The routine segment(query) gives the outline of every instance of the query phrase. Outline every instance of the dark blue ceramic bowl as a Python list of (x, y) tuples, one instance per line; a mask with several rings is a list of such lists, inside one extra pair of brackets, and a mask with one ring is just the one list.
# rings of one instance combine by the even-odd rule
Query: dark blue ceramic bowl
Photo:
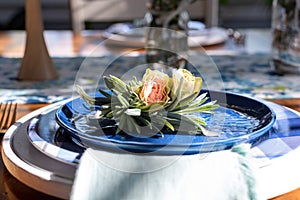
[[(203, 153), (228, 149), (237, 144), (244, 143), (257, 143), (263, 135), (268, 133), (275, 121), (275, 113), (265, 104), (263, 100), (259, 100), (236, 94), (216, 91), (201, 90), (201, 93), (206, 92), (210, 100), (216, 100), (221, 107), (214, 111), (214, 115), (203, 115), (208, 124), (207, 128), (219, 132), (219, 136), (215, 137), (211, 137), (200, 135), (191, 135), (184, 133), (171, 134), (167, 133), (163, 134), (163, 138), (160, 134), (150, 137), (144, 137), (131, 135), (115, 134), (115, 128), (113, 127), (104, 131), (99, 129), (99, 125), (95, 125), (94, 131), (88, 133), (77, 127), (75, 122), (77, 118), (88, 114), (95, 108), (91, 108), (80, 98), (75, 99), (67, 103), (59, 108), (56, 113), (56, 120), (61, 127), (75, 139), (86, 147), (122, 152), (146, 153), (166, 155), (190, 154)], [(96, 97), (101, 100), (101, 94), (95, 94)]]

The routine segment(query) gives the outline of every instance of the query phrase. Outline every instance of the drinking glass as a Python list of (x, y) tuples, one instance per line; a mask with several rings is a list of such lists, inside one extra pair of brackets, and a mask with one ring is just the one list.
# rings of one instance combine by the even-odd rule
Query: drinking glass
[(299, 19), (299, 12), (300, 0), (273, 0), (272, 21), (272, 32), (273, 36), (272, 45), (272, 58), (271, 63), (273, 68), (276, 72), (280, 74), (295, 73), (300, 73), (300, 42)]

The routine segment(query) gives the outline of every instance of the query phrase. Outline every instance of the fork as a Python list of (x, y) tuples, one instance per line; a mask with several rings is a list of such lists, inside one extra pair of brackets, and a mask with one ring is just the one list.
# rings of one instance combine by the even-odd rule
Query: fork
[(15, 123), (16, 119), (17, 103), (14, 103), (10, 102), (5, 104), (0, 103), (0, 133), (5, 133), (10, 126)]

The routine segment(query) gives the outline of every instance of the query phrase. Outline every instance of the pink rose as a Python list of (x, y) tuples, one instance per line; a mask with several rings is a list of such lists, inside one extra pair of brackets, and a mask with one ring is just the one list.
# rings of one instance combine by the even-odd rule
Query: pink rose
[(153, 70), (147, 69), (146, 72), (143, 77), (142, 82), (142, 88), (139, 94), (140, 98), (144, 101), (146, 105), (152, 104), (160, 102), (167, 102), (169, 98), (168, 94), (170, 90), (168, 85), (169, 83), (169, 76), (163, 73), (156, 70)]

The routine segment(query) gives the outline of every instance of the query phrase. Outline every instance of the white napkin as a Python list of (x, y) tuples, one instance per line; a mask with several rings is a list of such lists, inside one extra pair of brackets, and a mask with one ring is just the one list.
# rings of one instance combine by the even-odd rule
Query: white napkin
[(248, 145), (234, 147), (232, 150), (220, 151), (207, 154), (172, 156), (159, 156), (124, 154), (120, 154), (90, 149), (86, 150), (81, 158), (72, 190), (71, 199), (76, 200), (89, 199), (95, 199), (99, 200), (106, 199), (113, 200), (158, 199), (162, 200), (167, 199), (177, 200), (186, 199), (224, 200), (241, 199), (260, 199), (258, 189), (255, 180), (254, 172), (245, 151), (250, 149)]

